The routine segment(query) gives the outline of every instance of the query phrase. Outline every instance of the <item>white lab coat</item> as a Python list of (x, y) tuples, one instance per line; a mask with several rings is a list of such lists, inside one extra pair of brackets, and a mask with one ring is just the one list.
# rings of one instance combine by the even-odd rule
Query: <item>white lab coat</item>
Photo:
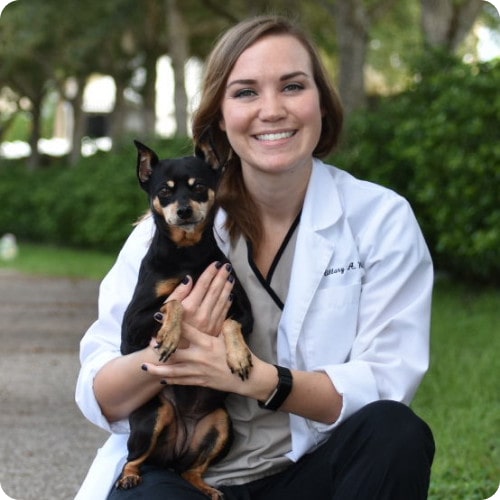
[[(343, 396), (343, 409), (336, 424), (325, 425), (290, 414), (292, 445), (289, 459), (296, 460), (325, 441), (332, 429), (366, 404), (376, 400), (387, 399), (410, 403), (429, 363), (429, 329), (433, 273), (430, 255), (409, 204), (400, 196), (386, 188), (356, 179), (346, 172), (315, 160), (303, 207), (292, 268), (289, 290), (278, 331), (278, 363), (299, 370), (322, 370), (328, 374), (336, 388)], [(76, 401), (86, 417), (97, 425), (113, 433), (98, 454), (76, 499), (81, 500), (104, 500), (125, 461), (128, 421), (108, 425), (93, 395), (92, 382), (97, 371), (109, 360), (119, 355), (121, 318), (135, 287), (139, 266), (154, 230), (151, 219), (146, 219), (134, 230), (124, 246), (114, 266), (102, 282), (99, 300), (99, 317), (81, 341), (81, 370), (76, 389)], [(215, 233), (221, 248), (227, 253), (229, 242), (224, 226), (225, 214), (220, 210), (216, 218)]]

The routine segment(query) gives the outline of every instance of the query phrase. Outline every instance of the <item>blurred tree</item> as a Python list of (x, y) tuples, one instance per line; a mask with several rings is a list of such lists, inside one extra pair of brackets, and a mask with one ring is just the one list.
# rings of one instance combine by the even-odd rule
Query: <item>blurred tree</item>
[(129, 23), (133, 28), (133, 36), (136, 42), (136, 51), (138, 59), (144, 71), (144, 83), (137, 89), (142, 99), (142, 105), (141, 112), (143, 120), (143, 132), (145, 137), (154, 137), (156, 127), (156, 98), (157, 64), (160, 57), (168, 52), (169, 41), (165, 23), (167, 8), (164, 0), (144, 0), (140, 2), (132, 2), (141, 9), (135, 14), (134, 19), (129, 18)]
[[(2, 13), (0, 25), (0, 83), (2, 87), (8, 87), (21, 99), (30, 100), (28, 108), (31, 115), (31, 130), (29, 140), (31, 154), (28, 165), (31, 170), (36, 169), (40, 163), (40, 156), (38, 150), (38, 142), (41, 136), (41, 113), (43, 100), (47, 93), (53, 86), (53, 76), (56, 63), (53, 40), (43, 35), (51, 29), (47, 13), (50, 9), (47, 3), (42, 0), (34, 0), (28, 5), (24, 2), (15, 2), (8, 5)], [(36, 25), (38, 29), (31, 29)]]
[[(80, 146), (85, 130), (85, 115), (82, 110), (83, 92), (89, 77), (96, 73), (112, 76), (116, 86), (116, 101), (110, 120), (110, 135), (118, 143), (125, 133), (124, 107), (132, 101), (125, 96), (133, 95), (141, 110), (143, 135), (151, 136), (155, 134), (157, 63), (161, 55), (170, 54), (174, 68), (177, 132), (182, 135), (187, 132), (187, 103), (184, 77), (185, 63), (192, 55), (204, 59), (220, 33), (239, 20), (252, 15), (269, 12), (287, 14), (300, 20), (314, 34), (331, 72), (337, 76), (340, 92), (348, 114), (353, 110), (365, 107), (367, 87), (365, 80), (367, 68), (375, 67), (383, 81), (391, 71), (395, 82), (407, 69), (397, 62), (422, 47), (423, 33), (429, 45), (440, 44), (453, 51), (470, 29), (484, 0), (411, 0), (405, 3), (393, 0), (228, 0), (222, 3), (211, 0), (99, 0), (87, 0), (83, 9), (80, 0), (22, 0), (8, 5), (3, 13), (0, 24), (0, 88), (10, 88), (18, 103), (28, 103), (32, 119), (31, 147), (33, 153), (29, 163), (33, 169), (38, 163), (37, 143), (40, 136), (40, 110), (47, 93), (57, 87), (61, 96), (73, 104), (75, 121), (71, 162), (76, 163), (80, 154)], [(1, 120), (3, 131), (8, 123), (7, 116)]]
[(331, 15), (334, 20), (339, 52), (339, 90), (347, 116), (357, 109), (363, 109), (366, 105), (365, 74), (368, 47), (371, 39), (371, 31), (374, 24), (397, 4), (396, 0), (321, 0), (322, 4)]
[(469, 33), (475, 22), (485, 2), (482, 0), (421, 0), (422, 12), (422, 28), (427, 46), (435, 48), (442, 48), (454, 53)]
[(189, 41), (189, 35), (184, 17), (180, 9), (178, 0), (166, 0), (167, 22), (167, 29), (169, 41), (169, 54), (171, 58), (174, 75), (174, 91), (176, 136), (183, 136), (187, 135), (188, 120), (187, 110), (188, 100), (186, 91), (185, 70), (185, 65), (190, 56)]

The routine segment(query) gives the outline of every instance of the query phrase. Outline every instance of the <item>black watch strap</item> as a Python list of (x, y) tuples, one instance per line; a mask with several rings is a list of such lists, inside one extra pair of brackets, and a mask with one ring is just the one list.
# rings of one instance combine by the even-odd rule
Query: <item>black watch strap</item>
[(278, 385), (266, 402), (260, 401), (258, 403), (260, 407), (268, 410), (275, 411), (279, 409), (291, 392), (293, 384), (293, 379), (291, 371), (287, 368), (281, 366), (275, 365), (278, 372)]

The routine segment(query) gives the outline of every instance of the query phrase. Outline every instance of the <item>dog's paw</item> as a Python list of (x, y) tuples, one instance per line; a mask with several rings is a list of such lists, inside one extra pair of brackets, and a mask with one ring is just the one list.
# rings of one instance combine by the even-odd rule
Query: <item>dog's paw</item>
[(115, 487), (118, 489), (128, 490), (137, 486), (142, 482), (142, 477), (139, 475), (132, 474), (124, 476), (115, 483)]
[(252, 359), (250, 351), (246, 348), (235, 352), (227, 352), (227, 363), (232, 373), (236, 373), (243, 381), (248, 379), (252, 366)]
[(176, 351), (180, 341), (180, 334), (176, 329), (172, 329), (166, 333), (159, 331), (164, 334), (157, 336), (157, 344), (155, 347), (159, 354), (159, 360), (163, 362), (167, 361), (170, 356)]

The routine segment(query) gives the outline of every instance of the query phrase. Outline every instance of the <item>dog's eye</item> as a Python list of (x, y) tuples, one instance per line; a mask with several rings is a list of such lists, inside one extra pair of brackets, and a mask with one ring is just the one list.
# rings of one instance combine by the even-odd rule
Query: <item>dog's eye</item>
[(198, 183), (194, 185), (192, 189), (194, 193), (198, 194), (202, 194), (206, 193), (208, 187), (203, 184)]
[(173, 190), (171, 188), (167, 187), (164, 187), (160, 189), (158, 193), (158, 196), (163, 197), (168, 197), (172, 195), (173, 194)]

